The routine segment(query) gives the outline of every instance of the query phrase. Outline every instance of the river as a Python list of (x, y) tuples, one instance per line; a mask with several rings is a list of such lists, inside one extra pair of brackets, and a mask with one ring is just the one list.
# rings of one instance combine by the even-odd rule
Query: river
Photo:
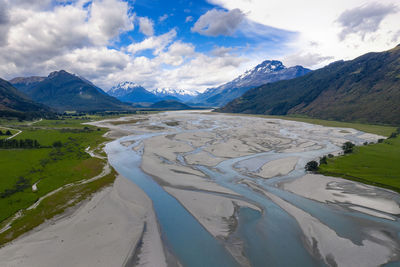
[[(399, 240), (400, 226), (397, 211), (400, 201), (399, 195), (389, 191), (336, 178), (317, 190), (331, 195), (336, 200), (310, 197), (310, 192), (297, 191), (293, 183), (305, 178), (304, 163), (322, 156), (340, 151), (339, 144), (347, 140), (361, 144), (365, 141), (378, 140), (378, 136), (367, 135), (356, 130), (327, 128), (303, 123), (268, 119), (187, 112), (171, 112), (164, 114), (148, 115), (143, 122), (122, 126), (132, 133), (107, 144), (106, 149), (110, 163), (120, 173), (136, 184), (151, 198), (161, 231), (164, 244), (182, 266), (238, 266), (242, 265), (261, 266), (375, 266), (388, 263), (399, 264)], [(198, 211), (191, 208), (189, 201), (171, 193), (166, 187), (185, 191), (202, 192), (222, 197), (226, 193), (208, 189), (210, 182), (231, 191), (229, 197), (243, 200), (259, 208), (240, 206), (234, 214), (236, 225), (230, 233), (223, 237), (214, 234), (208, 224), (197, 217)], [(258, 173), (266, 163), (294, 157), (297, 161), (290, 170), (267, 179)], [(187, 177), (197, 176), (208, 181), (207, 186), (188, 186), (182, 173), (190, 169)], [(380, 211), (376, 208), (387, 203), (393, 206), (393, 211)], [(167, 172), (177, 166), (181, 172)], [(157, 166), (169, 170), (157, 172)], [(146, 168), (146, 160), (153, 169)], [(160, 139), (161, 145), (155, 145)], [(234, 249), (232, 243), (238, 243)]]

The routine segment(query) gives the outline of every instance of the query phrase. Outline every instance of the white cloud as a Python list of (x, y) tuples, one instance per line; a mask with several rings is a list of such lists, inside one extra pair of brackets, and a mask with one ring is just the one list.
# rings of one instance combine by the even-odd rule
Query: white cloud
[(8, 5), (4, 0), (0, 0), (0, 46), (6, 45), (8, 37), (8, 33), (10, 26), (10, 20), (8, 10)]
[(154, 51), (153, 54), (159, 54), (164, 48), (170, 44), (175, 37), (176, 37), (177, 33), (175, 29), (173, 29), (168, 32), (164, 34), (157, 36), (152, 36), (147, 38), (141, 42), (139, 43), (134, 43), (130, 45), (127, 47), (127, 51), (133, 54), (137, 53), (137, 52), (145, 50), (149, 50), (149, 49)]
[(154, 35), (154, 22), (150, 19), (146, 17), (139, 17), (139, 28), (140, 32), (147, 36), (151, 36)]
[(190, 22), (194, 20), (193, 16), (187, 16), (185, 20), (185, 24), (186, 23)]
[(324, 56), (317, 53), (305, 52), (306, 53), (300, 52), (296, 54), (289, 55), (283, 58), (283, 61), (285, 65), (290, 67), (291, 66), (300, 65), (304, 67), (311, 68), (314, 66), (319, 65), (324, 65), (333, 60), (333, 56)]
[(160, 16), (158, 20), (160, 21), (158, 22), (162, 22), (166, 20), (169, 16), (168, 14), (163, 14), (165, 15)]
[(194, 56), (195, 54), (195, 49), (193, 45), (188, 43), (184, 43), (180, 41), (176, 41), (169, 46), (167, 51), (163, 53), (160, 54), (158, 58), (160, 62), (174, 66), (178, 66), (184, 63), (184, 60), (188, 57)]
[(239, 9), (236, 8), (229, 11), (226, 11), (214, 9), (208, 11), (199, 18), (191, 29), (192, 32), (196, 32), (206, 36), (232, 35), (243, 20), (245, 16), (243, 12)]
[[(79, 3), (57, 6), (49, 10), (46, 1), (38, 1), (34, 8), (27, 8), (27, 1), (20, 1), (21, 5), (12, 4), (8, 10), (9, 17), (7, 43), (0, 48), (0, 75), (9, 78), (16, 75), (35, 74), (45, 75), (48, 70), (64, 68), (64, 65), (56, 63), (62, 61), (54, 59), (65, 57), (76, 50), (93, 47), (105, 47), (122, 33), (133, 28), (132, 18), (127, 3), (120, 0), (94, 1), (89, 7), (85, 8)], [(38, 11), (39, 3), (47, 7)]]
[(129, 15), (129, 8), (127, 3), (120, 0), (99, 0), (97, 1), (93, 1), (91, 6), (89, 23), (89, 34), (93, 40), (97, 42), (102, 44), (106, 44), (110, 39), (117, 37), (120, 33), (134, 29), (133, 28), (133, 17)]
[(340, 40), (344, 40), (349, 34), (358, 34), (362, 37), (363, 41), (368, 33), (373, 33), (377, 31), (382, 21), (385, 17), (398, 11), (397, 7), (393, 4), (389, 4), (385, 5), (380, 3), (370, 3), (365, 5), (344, 11), (338, 18), (337, 21), (340, 25), (342, 29), (339, 35)]
[[(373, 0), (340, 0), (330, 1), (312, 0), (304, 1), (282, 0), (254, 0), (250, 1), (246, 0), (207, 0), (210, 2), (232, 11), (237, 8), (241, 10), (246, 14), (246, 18), (258, 23), (276, 28), (299, 33), (297, 38), (286, 43), (288, 54), (319, 54), (325, 57), (333, 57), (332, 61), (342, 59), (351, 59), (368, 52), (373, 51), (381, 51), (389, 49), (397, 44), (392, 40), (394, 35), (386, 34), (389, 32), (396, 33), (400, 28), (400, 16), (399, 12), (400, 2), (397, 0), (387, 0), (383, 1)], [(376, 5), (381, 5), (397, 7), (394, 13), (389, 14), (380, 20), (375, 20), (373, 24), (379, 26), (375, 28), (370, 26), (371, 31), (364, 31), (364, 36), (359, 34), (351, 34), (347, 35), (345, 40), (341, 41), (339, 35), (343, 31), (343, 27), (338, 21), (341, 15), (348, 10), (356, 9), (365, 5), (374, 5), (374, 3), (382, 3)], [(318, 46), (310, 46), (310, 42), (318, 42)], [(289, 55), (279, 55), (283, 59)], [(321, 67), (322, 65), (317, 65), (313, 67)], [(361, 17), (351, 18), (355, 20)]]

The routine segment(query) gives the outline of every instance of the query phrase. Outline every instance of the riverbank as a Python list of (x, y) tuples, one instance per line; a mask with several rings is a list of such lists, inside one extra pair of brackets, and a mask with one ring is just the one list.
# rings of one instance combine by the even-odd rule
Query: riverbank
[[(307, 257), (327, 263), (335, 262), (343, 266), (350, 264), (356, 259), (365, 263), (370, 260), (367, 256), (374, 249), (380, 253), (373, 262), (389, 262), (397, 248), (397, 240), (377, 238), (384, 224), (376, 219), (396, 221), (398, 200), (386, 201), (381, 199), (368, 201), (369, 197), (366, 193), (376, 194), (379, 190), (375, 188), (360, 188), (350, 194), (347, 187), (333, 191), (328, 190), (331, 180), (324, 181), (304, 178), (304, 165), (308, 161), (329, 153), (337, 154), (343, 142), (350, 141), (360, 144), (367, 142), (377, 142), (382, 136), (368, 134), (349, 128), (326, 127), (305, 123), (278, 119), (223, 115), (192, 112), (172, 112), (153, 115), (133, 122), (128, 119), (113, 124), (115, 137), (134, 133), (135, 137), (125, 137), (120, 140), (120, 144), (139, 158), (141, 170), (156, 181), (162, 188), (172, 196), (216, 239), (223, 240), (223, 244), (241, 265), (251, 265), (257, 260), (245, 249), (250, 249), (240, 242), (242, 233), (237, 233), (240, 214), (240, 210), (249, 208), (261, 216), (258, 222), (259, 228), (253, 229), (263, 241), (258, 246), (277, 252), (260, 261), (264, 264), (274, 262), (274, 258), (284, 253), (272, 242), (282, 243), (278, 240), (269, 240), (271, 233), (260, 226), (265, 224), (274, 229), (274, 234), (286, 236), (285, 242), (290, 242), (294, 252), (301, 262), (308, 262)], [(363, 225), (356, 234), (343, 235), (342, 231), (354, 223)], [(292, 224), (285, 214), (289, 214), (299, 226), (287, 229), (282, 224)], [(392, 206), (391, 214), (386, 210), (379, 212), (373, 211), (382, 207), (386, 203)], [(347, 246), (351, 252), (345, 254), (338, 250), (337, 246)], [(324, 221), (325, 216), (338, 216), (331, 223)], [(281, 182), (294, 182), (291, 186), (277, 186)], [(296, 260), (279, 258), (288, 264), (293, 264)], [(276, 217), (275, 209), (282, 209), (281, 218)], [(365, 239), (369, 246), (363, 246), (357, 241)], [(356, 253), (366, 259), (352, 258), (352, 253)], [(116, 144), (111, 148), (119, 151), (123, 148)], [(310, 187), (316, 196), (306, 195)], [(303, 248), (295, 247), (295, 242), (303, 243)], [(310, 255), (302, 254), (301, 249), (306, 249)], [(395, 230), (386, 225), (392, 234)], [(350, 187), (356, 187), (356, 183), (350, 183)], [(132, 163), (126, 162), (126, 166), (133, 166)], [(288, 231), (293, 232), (289, 240)], [(325, 193), (332, 197), (323, 198)], [(261, 250), (252, 246), (251, 250)], [(374, 234), (366, 234), (365, 230)], [(269, 217), (272, 211), (274, 217)], [(310, 222), (310, 228), (305, 227)], [(341, 182), (348, 182), (338, 178)], [(262, 259), (266, 255), (259, 255)], [(339, 196), (342, 191), (346, 192)]]
[(387, 139), (377, 144), (370, 144), (358, 147), (355, 148), (353, 153), (337, 157), (327, 159), (327, 164), (320, 165), (318, 172), (328, 176), (342, 177), (346, 179), (360, 182), (392, 190), (400, 193), (400, 165), (395, 163), (400, 162), (400, 136)]
[[(142, 190), (122, 176), (118, 176), (113, 186), (104, 189), (85, 202), (80, 204), (76, 210), (72, 209), (40, 226), (32, 232), (14, 241), (0, 250), (0, 261), (3, 266), (28, 266), (32, 267), (55, 266), (122, 266), (133, 257), (137, 257), (136, 261), (147, 266), (165, 266), (165, 259), (154, 213), (153, 214), (151, 201)], [(140, 249), (144, 252), (139, 257), (135, 256)], [(150, 244), (138, 245), (149, 239)]]
[[(67, 247), (69, 257), (81, 256), (83, 264), (105, 266), (113, 262), (113, 266), (136, 263), (140, 266), (164, 266), (166, 262), (191, 266), (239, 265), (243, 266), (310, 265), (336, 264), (340, 266), (377, 265), (396, 260), (400, 245), (396, 234), (400, 231), (398, 220), (400, 199), (397, 194), (337, 178), (326, 178), (322, 176), (305, 176), (304, 163), (330, 153), (338, 153), (343, 142), (350, 141), (359, 144), (377, 141), (381, 136), (366, 134), (350, 128), (326, 127), (294, 121), (218, 114), (211, 116), (206, 112), (181, 111), (129, 117), (90, 123), (96, 127), (108, 128), (107, 137), (115, 140), (105, 146), (109, 162), (119, 173), (131, 181), (119, 176), (113, 186), (103, 190), (76, 210), (15, 241), (3, 249), (11, 249), (0, 258), (12, 263), (34, 257), (36, 263), (54, 262), (57, 248)], [(18, 251), (30, 253), (26, 259)], [(37, 255), (46, 255), (42, 262)], [(84, 245), (82, 252), (74, 249)], [(245, 214), (253, 214), (243, 220)]]

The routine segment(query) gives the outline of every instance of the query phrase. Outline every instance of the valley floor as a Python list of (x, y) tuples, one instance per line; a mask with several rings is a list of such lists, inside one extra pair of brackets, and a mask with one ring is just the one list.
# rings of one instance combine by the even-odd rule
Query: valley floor
[(337, 155), (343, 142), (350, 141), (359, 144), (378, 141), (382, 136), (364, 133), (350, 128), (326, 127), (300, 122), (277, 119), (226, 115), (192, 111), (181, 111), (122, 118), (91, 123), (96, 127), (105, 127), (110, 130), (106, 136), (114, 140), (105, 146), (109, 161), (119, 174), (113, 186), (105, 188), (75, 210), (47, 223), (0, 249), (0, 261), (8, 266), (44, 266), (48, 265), (67, 266), (121, 266), (132, 263), (142, 266), (182, 265), (187, 266), (235, 266), (318, 266), (322, 265), (341, 266), (375, 266), (399, 260), (400, 247), (399, 232), (400, 196), (395, 192), (338, 178), (309, 174), (304, 171), (304, 163), (330, 153)]

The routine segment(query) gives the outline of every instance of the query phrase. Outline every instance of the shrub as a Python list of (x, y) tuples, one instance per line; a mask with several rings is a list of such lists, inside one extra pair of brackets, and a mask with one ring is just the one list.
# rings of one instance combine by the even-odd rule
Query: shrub
[(389, 139), (395, 138), (399, 135), (398, 134), (397, 132), (393, 132), (388, 138)]
[(377, 143), (378, 142), (379, 143), (383, 143), (384, 139), (378, 139)]
[(328, 154), (328, 158), (333, 158), (335, 156), (332, 154)]
[(320, 158), (320, 162), (319, 160), (320, 165), (323, 164), (327, 164), (328, 163), (327, 160), (327, 156), (322, 156), (324, 157)]
[(57, 141), (53, 142), (52, 146), (56, 148), (58, 148), (62, 147), (62, 142), (60, 141)]
[(12, 134), (10, 130), (7, 130), (5, 134), (6, 135), (7, 135), (11, 136)]
[(351, 153), (353, 152), (353, 148), (356, 146), (354, 144), (348, 141), (349, 142), (344, 143), (342, 146), (343, 152), (346, 154)]
[(307, 163), (305, 167), (306, 171), (314, 172), (318, 170), (318, 163), (315, 161), (311, 161)]

